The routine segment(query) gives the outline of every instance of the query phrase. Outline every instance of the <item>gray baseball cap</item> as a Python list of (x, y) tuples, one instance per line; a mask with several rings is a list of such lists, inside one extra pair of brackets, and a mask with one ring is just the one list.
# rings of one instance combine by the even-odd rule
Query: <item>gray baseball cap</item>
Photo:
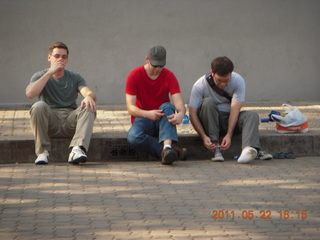
[(163, 46), (157, 45), (155, 45), (149, 49), (148, 56), (149, 60), (151, 64), (151, 65), (156, 66), (162, 66), (166, 65), (166, 50)]

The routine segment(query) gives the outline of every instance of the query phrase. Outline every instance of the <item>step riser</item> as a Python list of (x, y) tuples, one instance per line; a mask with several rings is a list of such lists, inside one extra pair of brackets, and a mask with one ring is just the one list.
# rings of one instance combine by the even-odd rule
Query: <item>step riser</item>
[[(293, 134), (291, 135), (286, 134), (282, 135), (264, 135), (260, 136), (262, 150), (272, 153), (279, 152), (293, 152), (297, 156), (320, 156), (320, 136), (316, 135), (309, 135)], [(155, 160), (154, 158), (142, 152), (138, 152), (130, 146), (125, 138), (96, 138), (92, 137), (90, 148), (88, 154), (89, 161), (117, 161), (130, 160), (134, 161), (141, 160)], [(36, 157), (34, 153), (34, 140), (0, 140), (0, 163), (33, 163)], [(211, 159), (212, 153), (203, 147), (202, 140), (197, 136), (181, 136), (179, 139), (179, 146), (187, 147), (189, 152), (188, 159), (193, 160)], [(66, 162), (70, 152), (69, 147), (70, 139), (52, 139), (52, 149), (50, 153), (50, 162)], [(241, 137), (237, 136), (233, 138), (232, 147), (222, 154), (227, 158), (232, 158), (241, 153)]]

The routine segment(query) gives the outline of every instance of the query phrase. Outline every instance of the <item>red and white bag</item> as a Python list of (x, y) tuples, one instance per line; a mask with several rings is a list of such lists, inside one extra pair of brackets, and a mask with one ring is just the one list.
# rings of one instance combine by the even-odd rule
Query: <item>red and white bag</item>
[(283, 104), (282, 107), (284, 108), (285, 112), (286, 115), (284, 116), (273, 114), (269, 117), (276, 122), (276, 132), (281, 133), (304, 133), (308, 132), (308, 121), (306, 117), (300, 112), (300, 110), (295, 107), (288, 104)]

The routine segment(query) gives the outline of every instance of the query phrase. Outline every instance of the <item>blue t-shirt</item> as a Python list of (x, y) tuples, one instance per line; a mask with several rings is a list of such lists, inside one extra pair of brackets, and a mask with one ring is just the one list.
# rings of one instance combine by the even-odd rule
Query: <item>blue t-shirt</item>
[[(65, 74), (60, 78), (56, 78), (51, 76), (48, 81), (44, 88), (38, 97), (40, 101), (41, 100), (45, 102), (52, 108), (69, 108), (76, 109), (77, 107), (76, 101), (79, 93), (82, 88), (83, 87), (87, 86), (86, 82), (80, 74), (67, 70), (65, 70)], [(30, 82), (34, 82), (43, 76), (48, 70), (48, 69), (37, 72), (33, 75)]]
[[(189, 106), (193, 108), (197, 108), (203, 99), (210, 97), (214, 99), (218, 107), (219, 111), (226, 112), (230, 112), (230, 101), (220, 95), (213, 90), (208, 83), (204, 75), (197, 80), (193, 86), (190, 99)], [(230, 81), (224, 89), (232, 98), (232, 102), (245, 102), (245, 82), (241, 75), (237, 74), (239, 73), (232, 72)]]

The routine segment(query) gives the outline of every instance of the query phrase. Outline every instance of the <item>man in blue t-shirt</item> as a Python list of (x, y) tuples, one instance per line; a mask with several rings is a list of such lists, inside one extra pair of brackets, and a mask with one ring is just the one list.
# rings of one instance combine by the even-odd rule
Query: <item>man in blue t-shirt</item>
[[(34, 164), (47, 164), (49, 155), (51, 148), (50, 138), (55, 137), (73, 137), (70, 144), (71, 152), (67, 161), (72, 164), (84, 163), (87, 159), (86, 153), (88, 150), (94, 122), (96, 115), (96, 102), (97, 98), (95, 94), (87, 85), (82, 76), (77, 73), (65, 69), (68, 62), (69, 54), (68, 48), (64, 43), (56, 42), (49, 47), (48, 61), (50, 62), (50, 68), (36, 73), (32, 77), (29, 84), (26, 89), (26, 96), (31, 99), (38, 96), (39, 100), (32, 106), (30, 111), (31, 119), (31, 125), (35, 139), (35, 150), (37, 157)], [(76, 101), (79, 93), (83, 96), (80, 107), (77, 107)]]
[[(205, 147), (213, 152), (212, 161), (225, 161), (220, 150), (227, 150), (231, 145), (231, 139), (234, 133), (242, 133), (242, 153), (238, 159), (238, 163), (246, 163), (250, 162), (259, 156), (262, 160), (272, 159), (271, 155), (260, 151), (259, 132), (258, 126), (259, 124), (259, 117), (257, 113), (250, 111), (240, 111), (245, 100), (245, 80), (238, 74), (233, 72), (234, 66), (231, 60), (226, 57), (218, 57), (211, 62), (211, 72), (198, 79), (192, 88), (189, 106), (190, 119), (193, 126), (201, 137)], [(220, 136), (222, 139), (220, 143)]]

